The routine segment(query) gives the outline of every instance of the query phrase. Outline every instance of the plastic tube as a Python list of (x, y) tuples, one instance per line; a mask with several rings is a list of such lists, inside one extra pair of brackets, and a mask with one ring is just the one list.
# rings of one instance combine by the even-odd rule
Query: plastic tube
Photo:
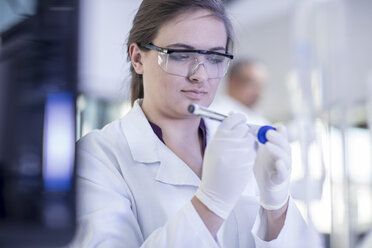
[[(202, 107), (196, 104), (192, 104), (188, 106), (188, 112), (195, 115), (219, 121), (223, 121), (227, 116), (204, 107)], [(255, 136), (260, 143), (264, 144), (267, 142), (266, 133), (269, 130), (277, 130), (273, 127), (268, 125), (261, 126), (247, 123), (248, 126), (250, 127), (249, 132), (254, 136)]]

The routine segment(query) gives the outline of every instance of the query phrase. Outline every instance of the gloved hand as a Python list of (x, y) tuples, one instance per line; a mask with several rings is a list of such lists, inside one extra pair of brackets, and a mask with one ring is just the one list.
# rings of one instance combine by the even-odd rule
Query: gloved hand
[(275, 130), (269, 130), (266, 134), (266, 138), (269, 140), (264, 145), (260, 144), (257, 155), (254, 167), (254, 171), (260, 194), (260, 202), (263, 208), (270, 210), (276, 210), (281, 208), (288, 201), (289, 193), (289, 185), (291, 170), (291, 149), (288, 140), (287, 129), (281, 125)]
[(245, 116), (240, 114), (232, 114), (223, 121), (210, 142), (206, 147), (203, 164), (201, 184), (196, 193), (196, 197), (213, 212), (225, 220), (233, 208), (244, 189), (247, 184), (249, 178), (252, 174), (255, 155), (254, 146), (254, 137), (248, 133), (249, 128), (246, 122)]

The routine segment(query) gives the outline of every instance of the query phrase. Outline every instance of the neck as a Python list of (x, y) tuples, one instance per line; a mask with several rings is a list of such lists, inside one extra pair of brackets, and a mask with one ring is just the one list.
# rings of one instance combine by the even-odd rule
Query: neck
[(188, 115), (185, 117), (173, 117), (165, 113), (160, 112), (162, 111), (157, 111), (156, 109), (148, 108), (147, 105), (143, 105), (142, 108), (148, 120), (158, 126), (162, 129), (163, 136), (173, 137), (177, 139), (180, 138), (189, 138), (194, 137), (192, 138), (198, 137), (198, 130), (200, 123), (200, 117), (196, 116)]
[(203, 151), (202, 150), (202, 139), (199, 133), (200, 117), (189, 115), (184, 116), (183, 118), (179, 117), (177, 118), (163, 113), (157, 109), (148, 109), (145, 104), (142, 108), (148, 120), (157, 125), (161, 128), (163, 140), (167, 147), (172, 151), (191, 168), (198, 177), (201, 178), (202, 158)]

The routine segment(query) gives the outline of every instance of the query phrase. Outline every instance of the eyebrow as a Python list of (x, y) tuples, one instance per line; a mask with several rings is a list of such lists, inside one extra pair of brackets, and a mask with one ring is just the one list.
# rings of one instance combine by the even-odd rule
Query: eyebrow
[[(192, 46), (186, 44), (180, 43), (174, 43), (176, 44), (171, 44), (165, 47), (168, 48), (182, 48), (187, 49), (194, 50), (196, 49)], [(215, 47), (207, 50), (213, 51), (217, 51), (221, 50), (226, 51), (226, 48), (224, 47)]]

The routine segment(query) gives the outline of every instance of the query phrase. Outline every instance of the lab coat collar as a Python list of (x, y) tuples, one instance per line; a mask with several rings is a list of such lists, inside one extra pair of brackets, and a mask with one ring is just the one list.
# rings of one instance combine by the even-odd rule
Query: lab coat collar
[[(199, 187), (201, 181), (199, 177), (193, 172), (189, 166), (168, 148), (165, 144), (161, 143), (158, 148), (158, 152), (161, 164), (156, 177), (156, 180), (165, 183), (177, 185), (189, 185)], [(204, 120), (206, 128), (207, 134), (207, 144), (213, 135), (219, 123), (211, 121)]]
[[(161, 142), (153, 131), (147, 119), (140, 106), (142, 104), (142, 100), (138, 100), (134, 103), (133, 108), (122, 120), (122, 129), (127, 139), (133, 159), (138, 162), (150, 164), (150, 163), (161, 162), (155, 178), (157, 180), (164, 183), (176, 185), (189, 185), (198, 187), (200, 184), (200, 179), (186, 164), (163, 143)], [(207, 131), (207, 144), (211, 137), (214, 132), (214, 126), (205, 120), (204, 119)], [(146, 137), (146, 139), (142, 139), (139, 137)]]
[[(128, 113), (121, 121), (122, 130), (127, 140), (133, 159), (138, 162), (145, 163), (154, 163), (160, 161), (157, 153), (158, 139), (155, 134), (152, 130), (150, 125), (147, 119), (140, 106), (142, 102), (140, 99), (135, 101), (132, 109)], [(142, 137), (146, 137), (145, 139)]]
[(158, 149), (160, 161), (160, 166), (156, 176), (156, 180), (165, 183), (176, 185), (189, 185), (198, 187), (200, 184), (200, 180), (198, 176), (194, 173), (188, 165), (169, 149), (165, 144), (161, 144)]

